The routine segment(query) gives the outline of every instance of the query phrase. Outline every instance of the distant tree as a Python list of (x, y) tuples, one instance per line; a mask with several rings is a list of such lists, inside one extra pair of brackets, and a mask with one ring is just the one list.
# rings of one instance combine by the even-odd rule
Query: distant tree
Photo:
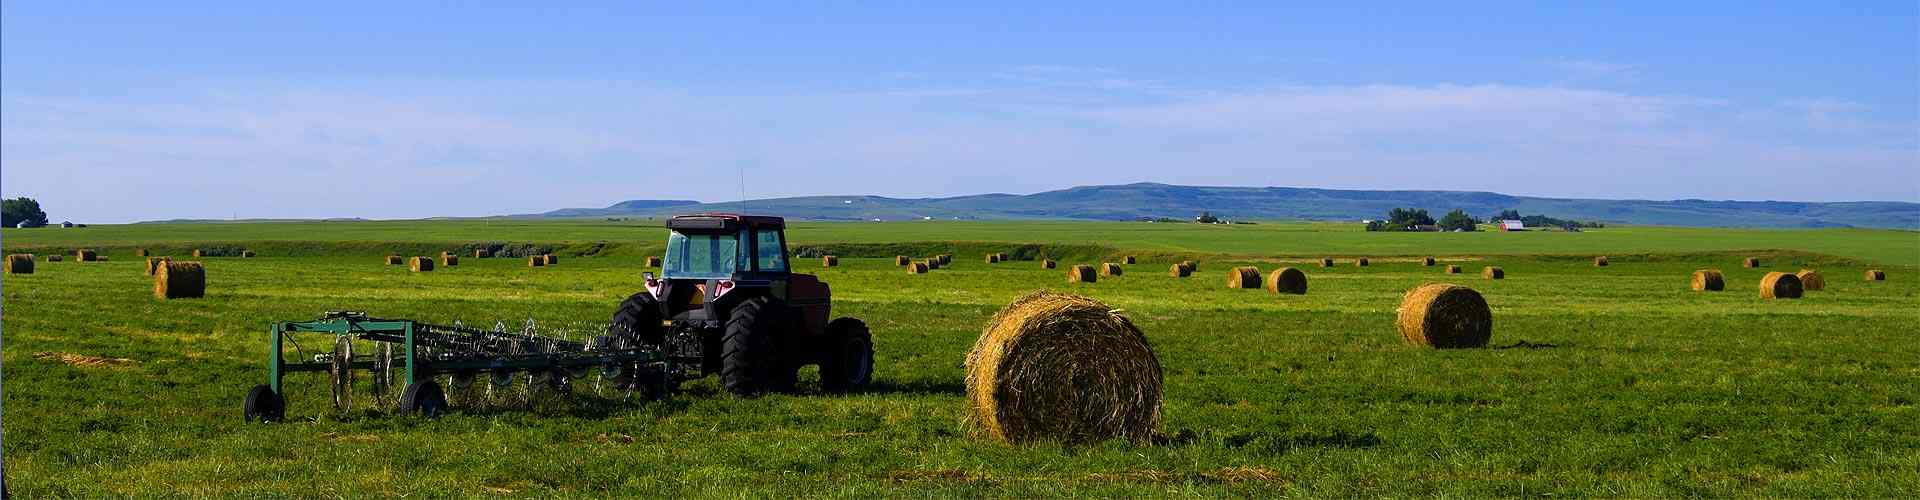
[(22, 197), (11, 199), (7, 199), (0, 203), (0, 225), (10, 228), (19, 227), (24, 223), (24, 227), (44, 227), (47, 223), (47, 215), (41, 208), (39, 203), (31, 198)]
[(1366, 227), (1366, 231), (1384, 231), (1389, 230), (1386, 222), (1379, 220), (1368, 220)]
[(1393, 231), (1405, 230), (1417, 225), (1432, 225), (1436, 223), (1425, 209), (1396, 208), (1389, 210), (1386, 230)]
[(1460, 209), (1454, 209), (1439, 220), (1438, 225), (1442, 230), (1449, 231), (1458, 230), (1469, 231), (1473, 231), (1477, 230), (1476, 221), (1469, 215)]

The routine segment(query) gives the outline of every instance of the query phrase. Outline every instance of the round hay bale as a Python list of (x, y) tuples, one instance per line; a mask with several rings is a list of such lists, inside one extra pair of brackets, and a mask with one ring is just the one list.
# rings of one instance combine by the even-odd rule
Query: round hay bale
[(1493, 322), (1490, 309), (1482, 296), (1471, 288), (1446, 283), (1432, 283), (1417, 287), (1406, 294), (1397, 312), (1396, 326), (1405, 341), (1413, 345), (1443, 348), (1485, 347), (1490, 339)]
[(454, 267), (459, 265), (459, 256), (443, 253), (440, 259), (440, 264), (444, 267)]
[(94, 250), (88, 249), (80, 249), (75, 251), (75, 262), (89, 262), (96, 261), (99, 255)]
[(96, 261), (101, 262), (105, 262), (110, 261), (110, 257), (105, 255), (102, 255), (97, 257)]
[(545, 264), (545, 259), (540, 256), (530, 256), (528, 259), (528, 267), (543, 267)]
[(1335, 267), (1335, 260), (1331, 258), (1322, 258), (1320, 261), (1320, 266), (1324, 268), (1330, 268)]
[[(491, 257), (491, 251), (484, 249), (475, 249), (473, 252), (473, 257), (477, 259), (483, 259)], [(654, 259), (650, 257), (649, 259)]]
[(1428, 256), (1423, 259), (1423, 266), (1432, 266), (1436, 265), (1436, 258)]
[(913, 262), (906, 267), (909, 274), (926, 274), (929, 270), (928, 266), (924, 263), (918, 262)]
[(1750, 257), (1743, 259), (1743, 267), (1748, 268), (1757, 268), (1761, 266), (1761, 261), (1757, 258)]
[(1037, 292), (1021, 297), (996, 314), (966, 357), (966, 387), (971, 410), (968, 421), (977, 436), (1014, 443), (1047, 441), (1074, 444), (1120, 439), (1147, 444), (1158, 432), (1162, 419), (1162, 369), (1155, 353), (1142, 332), (1117, 310), (1089, 298), (1051, 292)]
[(1494, 266), (1488, 266), (1483, 268), (1483, 277), (1487, 279), (1497, 280), (1504, 279), (1504, 271), (1502, 268)]
[(1189, 260), (1185, 260), (1181, 262), (1181, 265), (1187, 269), (1189, 273), (1197, 272), (1198, 268), (1197, 269), (1198, 264), (1197, 261)]
[(1182, 264), (1173, 264), (1170, 269), (1169, 274), (1171, 277), (1182, 278), (1188, 277), (1192, 271)]
[(63, 260), (63, 256), (59, 255), (49, 255), (46, 260), (49, 262), (60, 262)]
[(1356, 259), (1356, 267), (1369, 267), (1369, 261), (1366, 257), (1361, 257)]
[(154, 294), (158, 299), (200, 298), (204, 296), (206, 284), (205, 270), (201, 263), (192, 261), (176, 262), (168, 260), (162, 262), (155, 272)]
[(192, 256), (196, 258), (201, 258), (205, 256), (205, 252), (201, 249), (194, 249), (191, 253)]
[(908, 257), (904, 256), (896, 256), (895, 260), (896, 266), (906, 266), (910, 265), (911, 261)]
[(839, 263), (838, 257), (833, 255), (828, 255), (821, 257), (821, 261), (822, 267), (826, 268), (837, 267)]
[(1001, 262), (1006, 262), (1010, 260), (1006, 253), (996, 253), (997, 260)]
[(1261, 273), (1257, 267), (1249, 266), (1233, 268), (1228, 274), (1228, 288), (1239, 289), (1252, 289), (1261, 287)]
[(988, 254), (985, 258), (985, 262), (989, 264), (995, 264), (1000, 262), (1000, 256), (997, 254)]
[(404, 265), (404, 258), (398, 255), (390, 255), (385, 258), (386, 265)]
[(1101, 274), (1103, 276), (1121, 276), (1124, 272), (1123, 268), (1118, 264), (1114, 263), (1102, 263)]
[(1041, 262), (1041, 267), (1044, 269), (1057, 269), (1057, 262), (1051, 259), (1043, 259)]
[(1724, 277), (1721, 271), (1714, 269), (1701, 269), (1695, 271), (1691, 277), (1690, 288), (1695, 291), (1720, 291), (1724, 290), (1725, 282)]
[(557, 265), (558, 261), (558, 256), (551, 254), (543, 254), (542, 257), (545, 265), (550, 266)]
[(1887, 278), (1883, 270), (1866, 270), (1864, 273), (1864, 277), (1866, 281), (1883, 281)]
[(929, 258), (924, 260), (924, 263), (929, 270), (938, 270), (941, 266), (938, 258)]
[(660, 257), (650, 256), (645, 259), (645, 267), (652, 268), (657, 268), (661, 267), (662, 260)]
[(1288, 294), (1303, 295), (1307, 293), (1307, 278), (1304, 272), (1290, 267), (1284, 267), (1271, 273), (1265, 283), (1265, 288), (1272, 294)]
[(135, 253), (137, 257), (149, 257), (150, 253), (148, 249), (142, 248), (141, 249), (137, 249)]
[(1093, 267), (1089, 265), (1074, 265), (1069, 270), (1069, 283), (1097, 283), (1097, 273)]
[(1133, 265), (1137, 263), (1136, 256), (1129, 255), (1124, 257), (1124, 264)]
[(428, 257), (416, 256), (409, 259), (409, 269), (414, 272), (429, 272), (435, 269), (434, 261)]
[(1447, 265), (1444, 269), (1444, 273), (1449, 274), (1460, 274), (1461, 270), (1460, 266), (1456, 265)]
[(1770, 272), (1762, 278), (1759, 284), (1760, 297), (1764, 299), (1794, 299), (1801, 298), (1803, 291), (1802, 284), (1797, 275), (1781, 272)]
[(249, 250), (245, 250), (241, 252), (241, 258), (251, 258), (256, 257), (256, 252)]
[(1604, 256), (1594, 257), (1593, 265), (1597, 267), (1605, 267), (1609, 265), (1608, 258)]
[(1795, 274), (1802, 284), (1802, 291), (1820, 291), (1824, 290), (1824, 277), (1814, 270), (1803, 269)]
[(155, 276), (160, 268), (167, 262), (171, 262), (171, 258), (163, 256), (164, 257), (149, 257), (146, 261), (145, 275), (150, 276)]
[(943, 266), (950, 266), (952, 263), (952, 254), (942, 254), (938, 256), (938, 258)]
[(10, 254), (5, 257), (4, 266), (4, 272), (7, 274), (33, 274), (35, 267), (35, 257), (31, 254)]

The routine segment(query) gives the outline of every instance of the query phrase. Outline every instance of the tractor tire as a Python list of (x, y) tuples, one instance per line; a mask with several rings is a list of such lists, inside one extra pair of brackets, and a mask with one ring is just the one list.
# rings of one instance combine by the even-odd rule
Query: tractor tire
[(664, 332), (661, 327), (662, 321), (658, 300), (649, 292), (641, 292), (632, 295), (624, 301), (616, 311), (608, 328), (608, 335), (614, 338), (626, 340), (629, 349), (636, 340), (640, 345), (660, 345), (664, 339)]
[(399, 404), (399, 412), (403, 414), (417, 414), (430, 418), (436, 418), (447, 409), (447, 401), (444, 393), (438, 384), (430, 380), (425, 380), (409, 384), (403, 392)]
[(870, 331), (864, 323), (858, 319), (842, 317), (829, 323), (820, 356), (820, 373), (822, 389), (827, 392), (840, 393), (860, 390), (871, 382), (873, 370), (873, 349)]
[(243, 410), (244, 418), (249, 422), (277, 422), (284, 418), (285, 405), (284, 398), (273, 391), (269, 385), (262, 384), (256, 386), (249, 390), (245, 397)]
[(721, 380), (726, 390), (736, 395), (749, 396), (772, 390), (782, 390), (779, 363), (774, 352), (774, 337), (781, 315), (783, 304), (766, 297), (754, 297), (734, 307), (722, 335)]

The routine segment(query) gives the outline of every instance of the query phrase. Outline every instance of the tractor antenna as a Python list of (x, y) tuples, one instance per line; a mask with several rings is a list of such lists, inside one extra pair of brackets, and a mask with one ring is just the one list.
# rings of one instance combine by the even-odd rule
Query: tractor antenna
[(739, 177), (740, 203), (741, 211), (745, 212), (747, 208), (746, 206), (747, 200), (747, 191), (744, 170), (744, 165), (737, 165)]

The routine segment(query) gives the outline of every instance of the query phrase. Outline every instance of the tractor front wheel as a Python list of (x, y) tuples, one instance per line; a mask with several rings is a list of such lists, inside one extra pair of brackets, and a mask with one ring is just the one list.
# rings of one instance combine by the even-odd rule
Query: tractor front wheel
[(854, 318), (839, 318), (829, 323), (825, 343), (821, 352), (820, 378), (823, 390), (830, 392), (847, 392), (861, 389), (871, 382), (873, 370), (873, 349), (870, 331), (862, 321)]
[(272, 390), (271, 386), (263, 384), (254, 387), (248, 391), (245, 397), (243, 413), (245, 418), (248, 422), (278, 422), (284, 417), (285, 403), (283, 398)]

